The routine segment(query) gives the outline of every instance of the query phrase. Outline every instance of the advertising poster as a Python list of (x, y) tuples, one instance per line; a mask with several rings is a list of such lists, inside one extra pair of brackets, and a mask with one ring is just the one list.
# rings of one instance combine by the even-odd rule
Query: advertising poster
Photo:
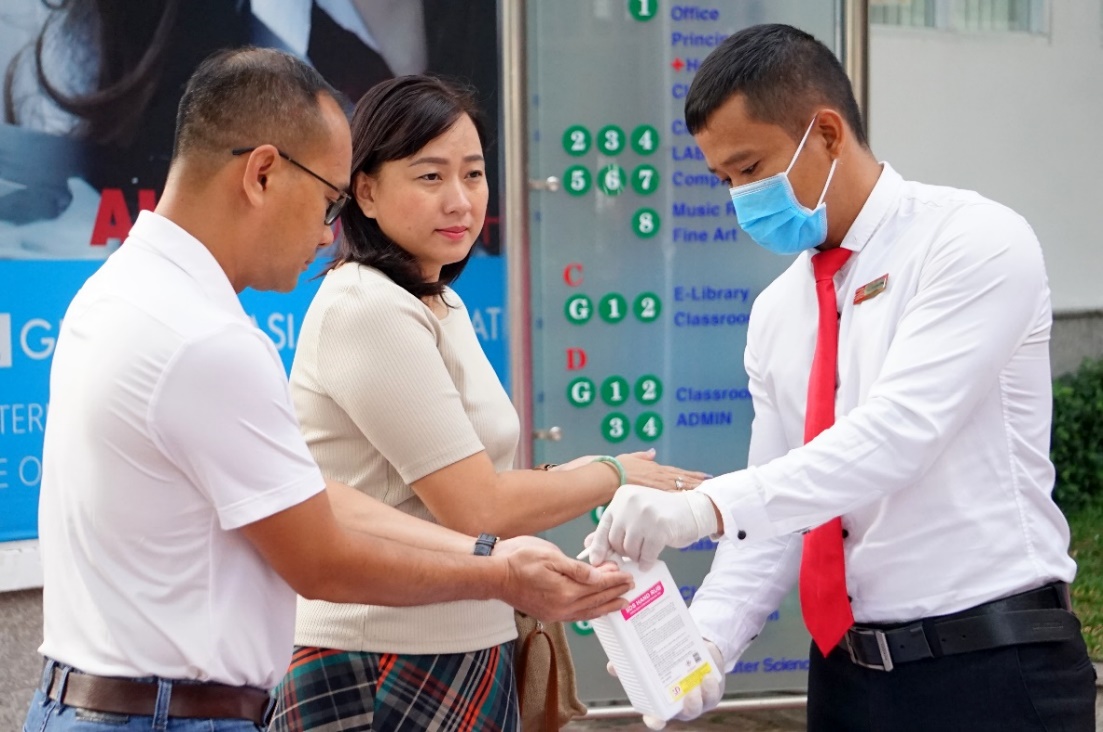
[[(146, 0), (126, 4), (82, 0), (5, 0), (0, 9), (0, 66), (3, 70), (3, 123), (0, 127), (0, 542), (35, 538), (42, 441), (49, 400), (48, 375), (55, 341), (66, 307), (83, 282), (120, 246), (139, 211), (155, 208), (171, 157), (176, 108), (185, 81), (200, 61), (214, 50), (248, 44), (281, 48), (310, 61), (352, 104), (376, 82), (401, 74), (431, 72), (467, 80), (474, 86), (492, 130), (498, 119), (497, 9), (494, 0), (458, 3), (444, 0)], [(467, 303), (482, 343), (499, 374), (506, 375), (504, 268), (500, 254), (498, 196), (498, 147), (489, 141), (487, 171), (492, 194), (486, 225), (474, 258), (456, 287)], [(294, 355), (299, 323), (319, 283), (312, 277), (325, 265), (321, 256), (292, 294), (243, 292), (244, 307), (274, 343), (288, 368)]]

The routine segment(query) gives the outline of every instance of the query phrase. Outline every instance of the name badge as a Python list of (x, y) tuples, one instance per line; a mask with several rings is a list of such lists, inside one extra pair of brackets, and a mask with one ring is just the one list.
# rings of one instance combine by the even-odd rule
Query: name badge
[(882, 293), (886, 289), (889, 275), (886, 274), (857, 289), (852, 303), (856, 305), (873, 298)]

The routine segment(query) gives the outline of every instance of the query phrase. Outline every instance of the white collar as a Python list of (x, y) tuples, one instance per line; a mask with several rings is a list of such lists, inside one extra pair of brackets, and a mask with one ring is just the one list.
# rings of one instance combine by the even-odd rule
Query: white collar
[(210, 300), (228, 313), (248, 319), (243, 307), (226, 273), (207, 247), (173, 221), (151, 211), (141, 211), (126, 240), (124, 247), (136, 247), (169, 261), (191, 277), (207, 295)]
[(841, 246), (856, 252), (860, 252), (895, 206), (904, 180), (887, 162), (882, 162), (882, 171), (872, 191), (842, 241)]

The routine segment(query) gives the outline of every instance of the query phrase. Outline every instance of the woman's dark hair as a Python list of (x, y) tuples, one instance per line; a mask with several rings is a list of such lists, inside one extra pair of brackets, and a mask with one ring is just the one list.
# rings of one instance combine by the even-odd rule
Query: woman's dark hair
[(842, 65), (829, 48), (809, 34), (791, 26), (778, 24), (763, 24), (744, 29), (729, 37), (702, 61), (686, 97), (684, 114), (688, 132), (695, 134), (706, 126), (711, 115), (733, 95), (743, 94), (750, 117), (759, 121), (784, 127), (796, 140), (804, 133), (815, 105), (826, 105), (835, 109), (846, 121), (859, 144), (868, 147), (864, 125), (850, 82)]
[[(353, 153), (352, 169), (354, 184), (357, 173), (376, 175), (384, 163), (410, 157), (449, 129), (465, 114), (474, 122), (482, 147), (487, 146), (487, 135), (472, 90), (455, 82), (428, 75), (409, 75), (381, 82), (370, 89), (356, 105), (351, 122)], [(375, 219), (367, 217), (353, 200), (340, 215), (342, 232), (336, 254), (328, 270), (349, 261), (377, 268), (400, 286), (418, 298), (437, 296), (462, 273), (471, 255), (470, 251), (461, 261), (443, 266), (437, 282), (425, 282), (414, 256), (404, 250), (384, 233)]]

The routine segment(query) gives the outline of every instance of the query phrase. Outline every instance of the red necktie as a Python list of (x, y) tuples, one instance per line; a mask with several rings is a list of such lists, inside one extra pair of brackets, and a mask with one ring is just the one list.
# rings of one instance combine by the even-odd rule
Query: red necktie
[[(803, 549), (799, 585), (803, 618), (812, 638), (825, 656), (837, 645), (854, 621), (847, 593), (841, 519), (836, 518), (804, 534)], [(812, 260), (819, 310), (817, 338), (808, 389), (805, 425), (805, 443), (810, 441), (834, 423), (839, 315), (833, 278), (852, 253), (841, 246), (813, 255)]]

